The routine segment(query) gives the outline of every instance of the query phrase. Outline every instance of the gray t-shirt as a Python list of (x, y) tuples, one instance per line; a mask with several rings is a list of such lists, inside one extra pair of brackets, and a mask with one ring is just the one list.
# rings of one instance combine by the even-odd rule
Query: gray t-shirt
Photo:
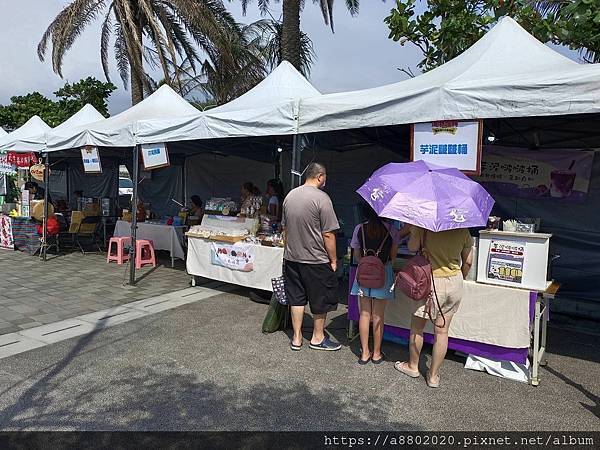
[(316, 187), (304, 185), (292, 190), (286, 197), (283, 203), (283, 224), (285, 228), (286, 240), (284, 259), (289, 261), (307, 264), (316, 264), (329, 263), (329, 258), (325, 248), (322, 234), (339, 230), (339, 224), (331, 200), (327, 194)]

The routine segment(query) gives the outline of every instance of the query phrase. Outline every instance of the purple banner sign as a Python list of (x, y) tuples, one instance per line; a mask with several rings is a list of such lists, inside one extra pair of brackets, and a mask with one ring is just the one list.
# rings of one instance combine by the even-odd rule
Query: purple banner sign
[(547, 199), (566, 202), (583, 202), (588, 194), (594, 155), (593, 151), (553, 149), (549, 150), (527, 150), (507, 147), (485, 146), (482, 157), (481, 175), (473, 178), (482, 184), (492, 196), (497, 195), (525, 198)]

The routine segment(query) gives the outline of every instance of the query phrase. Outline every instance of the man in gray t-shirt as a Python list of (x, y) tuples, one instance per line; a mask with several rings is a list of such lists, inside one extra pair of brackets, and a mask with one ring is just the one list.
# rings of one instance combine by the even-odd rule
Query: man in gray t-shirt
[(290, 344), (291, 350), (300, 350), (302, 345), (302, 328), (305, 306), (309, 303), (314, 319), (313, 334), (310, 343), (310, 348), (320, 350), (338, 350), (341, 346), (325, 336), (324, 327), (327, 312), (333, 311), (337, 308), (338, 298), (338, 283), (336, 274), (337, 264), (335, 232), (340, 228), (330, 197), (321, 189), (326, 185), (326, 168), (320, 163), (312, 163), (306, 170), (306, 184), (291, 191), (283, 202), (283, 223), (285, 231), (284, 271), (286, 293), (291, 309), (294, 334)]

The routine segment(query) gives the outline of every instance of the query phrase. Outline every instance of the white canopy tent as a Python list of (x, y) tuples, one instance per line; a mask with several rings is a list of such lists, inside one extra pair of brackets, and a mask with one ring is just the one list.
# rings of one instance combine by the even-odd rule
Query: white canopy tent
[(0, 129), (0, 137), (4, 136), (8, 134), (1, 126)]
[(86, 145), (109, 147), (132, 147), (137, 144), (134, 139), (134, 127), (137, 122), (143, 119), (188, 116), (197, 113), (197, 109), (190, 104), (167, 85), (163, 85), (154, 93), (139, 103), (117, 115), (91, 123), (64, 127), (59, 130), (54, 130), (48, 137), (47, 145), (50, 152), (79, 148)]
[(43, 140), (44, 134), (51, 129), (39, 116), (35, 115), (29, 119), (26, 123), (12, 132), (7, 134), (0, 138), (0, 151), (33, 152), (38, 152), (45, 149), (45, 144)]
[(136, 139), (138, 143), (149, 143), (196, 140), (201, 139), (263, 136), (296, 134), (298, 107), (301, 99), (321, 95), (317, 89), (287, 61), (283, 61), (275, 70), (256, 86), (240, 97), (226, 104), (204, 112), (185, 117), (177, 117), (154, 120), (142, 120), (137, 123)]
[(583, 114), (600, 112), (600, 64), (579, 64), (538, 41), (512, 19), (506, 16), (473, 46), (449, 62), (427, 73), (405, 81), (372, 89), (332, 94), (305, 99), (301, 102), (298, 129), (302, 133), (404, 124), (450, 119), (507, 118)]

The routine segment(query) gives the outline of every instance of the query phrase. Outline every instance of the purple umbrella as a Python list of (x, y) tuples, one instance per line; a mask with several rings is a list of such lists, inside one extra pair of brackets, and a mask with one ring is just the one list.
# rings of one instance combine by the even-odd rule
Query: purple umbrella
[(481, 185), (467, 177), (457, 169), (438, 166), (421, 161), (406, 163), (390, 163), (377, 170), (357, 191), (381, 217), (393, 219), (415, 225), (435, 232), (453, 229), (485, 226), (494, 203), (493, 199)]

